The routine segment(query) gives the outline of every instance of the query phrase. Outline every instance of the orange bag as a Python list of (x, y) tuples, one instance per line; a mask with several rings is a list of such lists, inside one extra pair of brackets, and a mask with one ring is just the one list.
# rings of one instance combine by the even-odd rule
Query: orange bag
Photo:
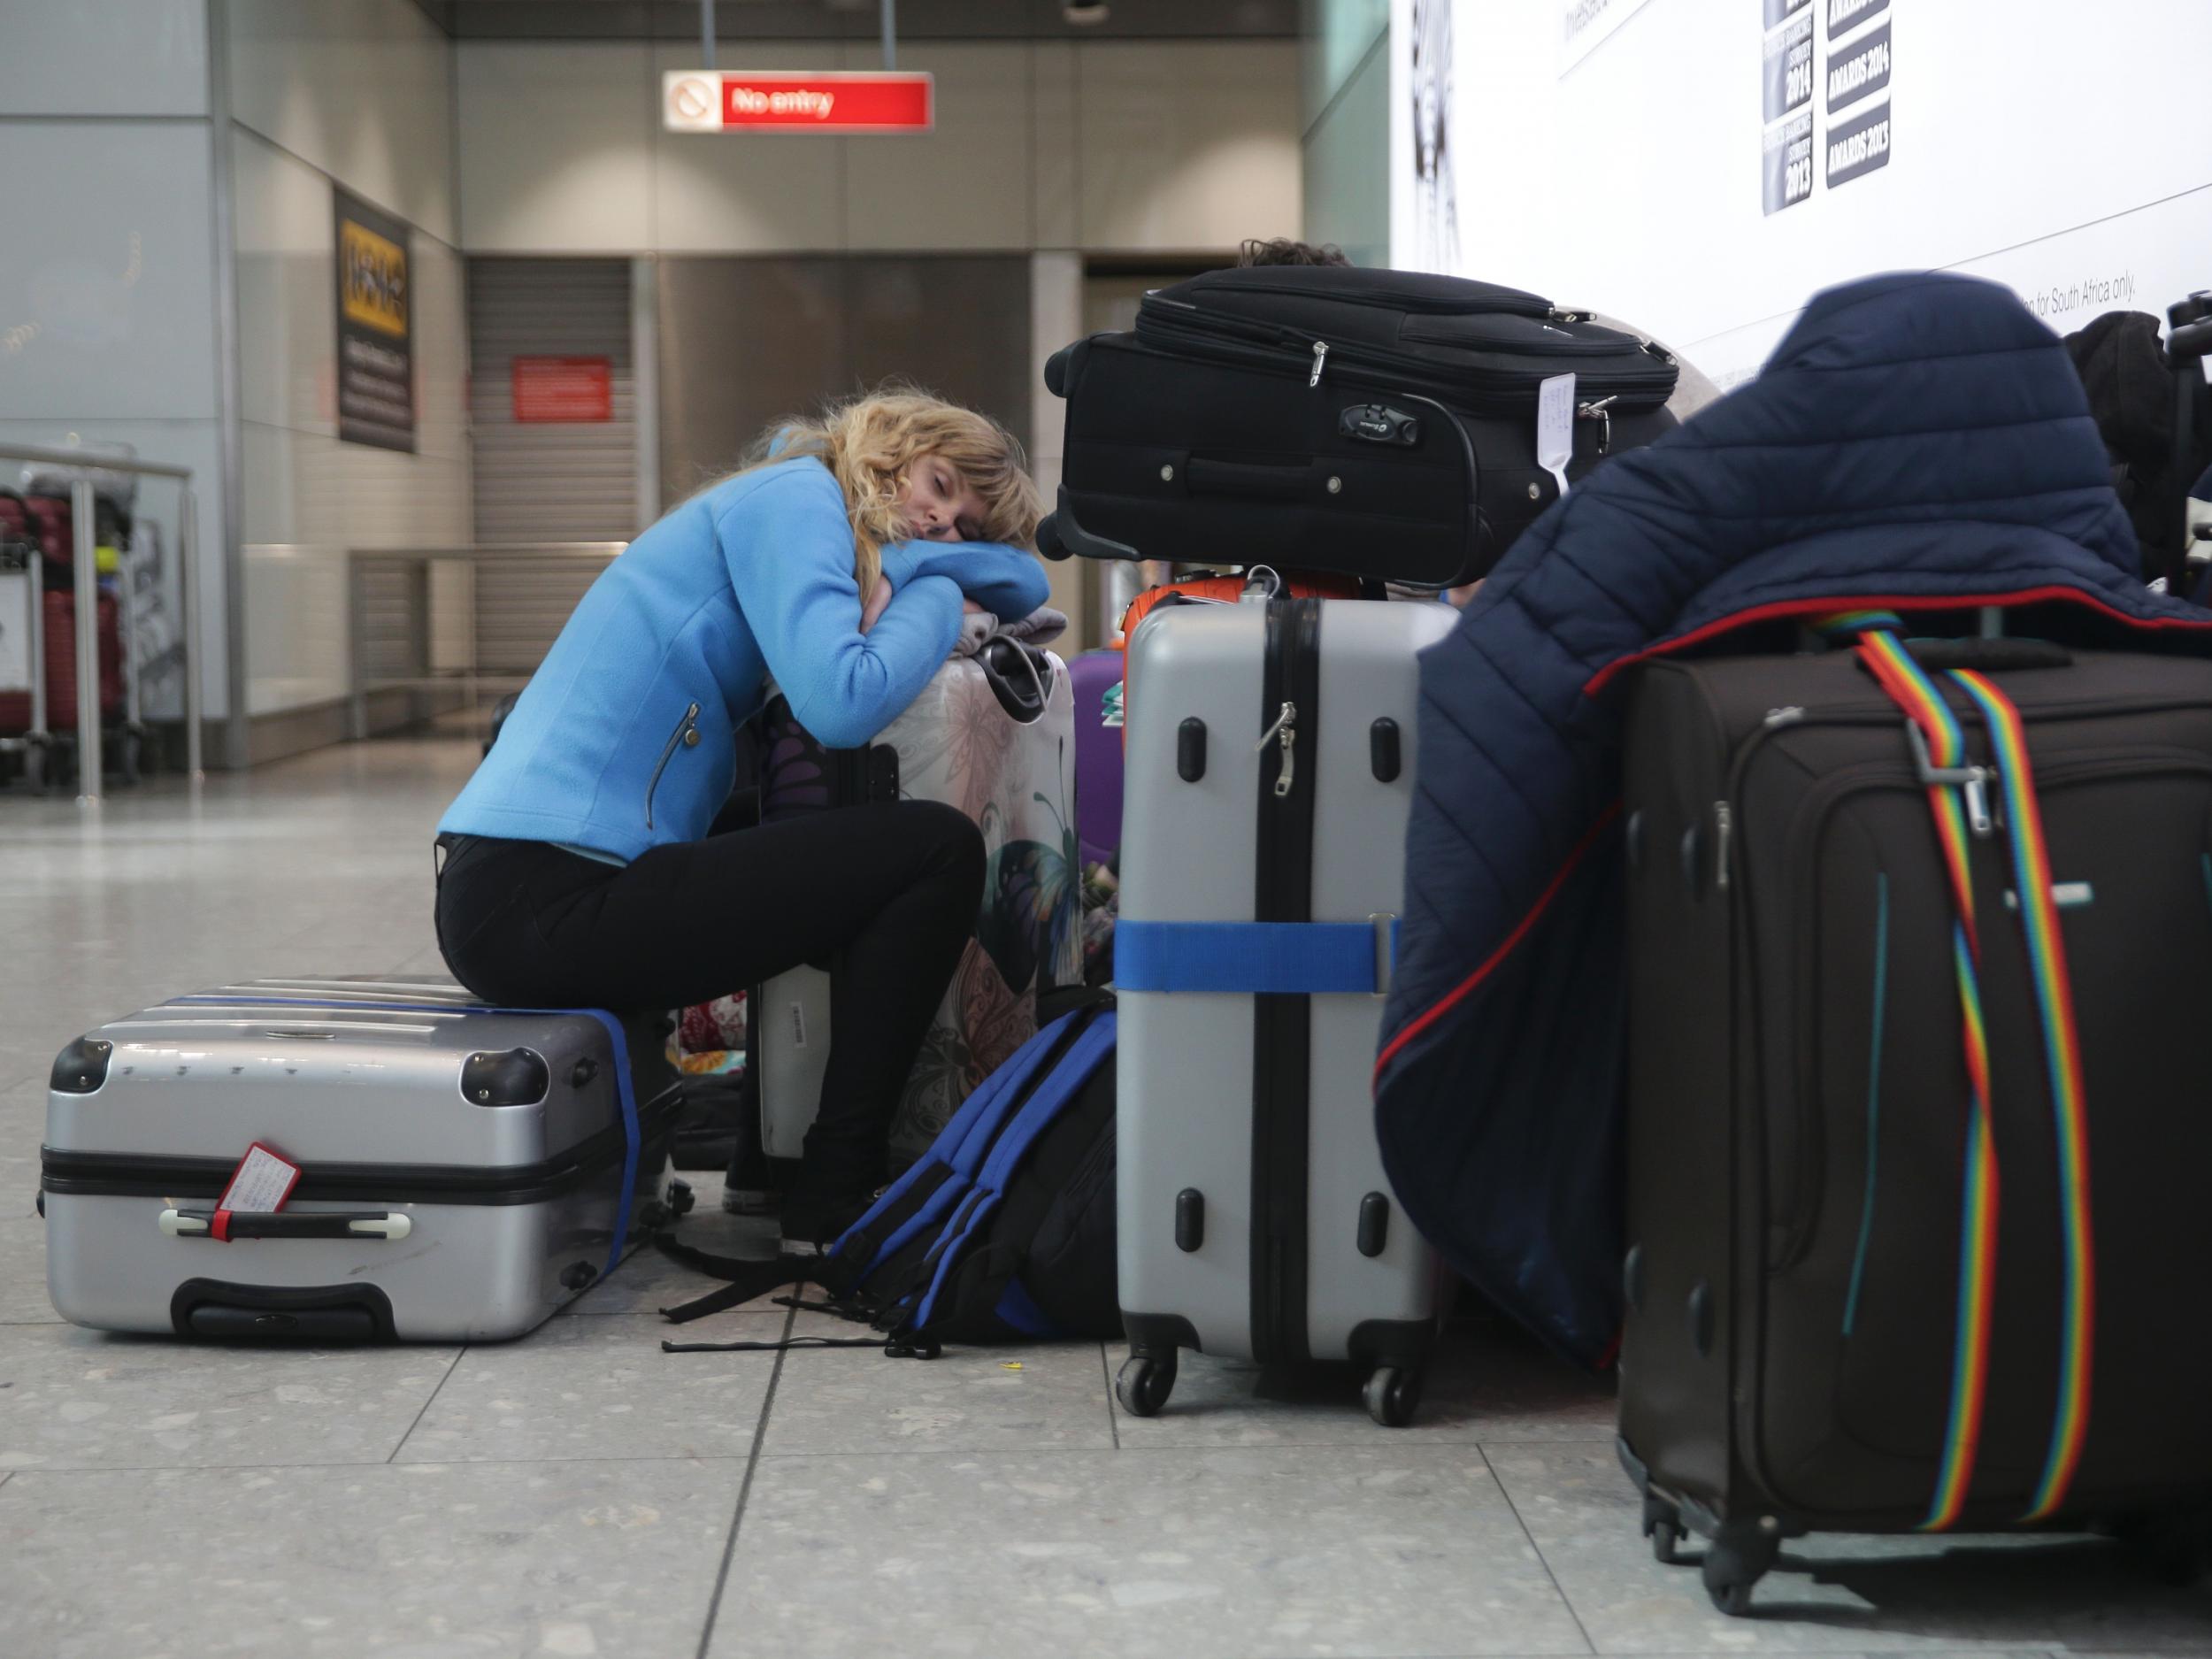
[[(1155, 587), (1137, 595), (1130, 603), (1119, 624), (1120, 647), (1125, 657), (1126, 644), (1146, 616), (1159, 604), (1171, 597), (1201, 603), (1233, 603), (1240, 602), (1249, 580), (1249, 575), (1198, 576)], [(1325, 574), (1295, 574), (1280, 578), (1278, 590), (1288, 595), (1347, 599), (1361, 597), (1360, 584), (1353, 578)]]
[[(1157, 606), (1172, 599), (1181, 603), (1239, 603), (1251, 577), (1249, 572), (1241, 575), (1194, 577), (1155, 587), (1133, 598), (1122, 618), (1118, 646), (1124, 657), (1122, 693), (1125, 747), (1130, 691), (1126, 645), (1147, 616)], [(1356, 579), (1332, 574), (1279, 574), (1276, 593), (1286, 596), (1356, 599), (1362, 596), (1360, 582)]]

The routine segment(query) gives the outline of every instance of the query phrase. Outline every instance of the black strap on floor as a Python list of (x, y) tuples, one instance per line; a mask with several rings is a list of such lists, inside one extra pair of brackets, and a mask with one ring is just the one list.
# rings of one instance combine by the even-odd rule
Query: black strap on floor
[(665, 1353), (739, 1352), (780, 1352), (799, 1348), (866, 1348), (887, 1349), (889, 1344), (881, 1336), (864, 1338), (840, 1338), (802, 1336), (771, 1341), (739, 1341), (718, 1343), (679, 1343), (664, 1340), (662, 1346)]
[(737, 1341), (719, 1343), (679, 1343), (664, 1340), (661, 1346), (665, 1353), (749, 1352), (783, 1352), (798, 1348), (873, 1348), (888, 1357), (933, 1360), (941, 1356), (941, 1345), (934, 1340), (895, 1336), (888, 1337), (841, 1338), (817, 1336), (795, 1336), (772, 1341)]

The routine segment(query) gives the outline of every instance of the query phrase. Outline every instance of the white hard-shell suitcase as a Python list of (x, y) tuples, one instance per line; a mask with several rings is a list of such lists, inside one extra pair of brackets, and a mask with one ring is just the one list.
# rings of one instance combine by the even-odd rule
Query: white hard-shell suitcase
[(1435, 1321), (1438, 1273), (1432, 1253), (1394, 1204), (1371, 1123), (1371, 1077), (1402, 889), (1404, 833), (1415, 772), (1416, 653), (1449, 631), (1455, 614), (1442, 604), (1281, 599), (1156, 610), (1131, 643), (1120, 920), (1118, 925), (1119, 1297), (1133, 1355), (1118, 1379), (1118, 1397), (1138, 1416), (1159, 1410), (1173, 1385), (1179, 1348), (1273, 1361), (1351, 1360), (1370, 1369), (1366, 1402), (1377, 1421), (1397, 1425), (1411, 1417)]
[[(258, 980), (177, 999), (103, 1026), (65, 1048), (54, 1064), (41, 1173), (50, 1299), (65, 1318), (99, 1329), (196, 1336), (456, 1341), (509, 1339), (530, 1330), (603, 1275), (650, 1232), (688, 1207), (689, 1189), (668, 1179), (669, 1150), (679, 1101), (659, 1018), (490, 1010), (447, 978)], [(214, 1216), (235, 1167), (257, 1141), (301, 1169), (280, 1210)]]
[[(1080, 890), (1074, 810), (1074, 703), (1069, 671), (1056, 653), (998, 651), (1002, 670), (965, 655), (949, 659), (910, 705), (864, 750), (823, 751), (789, 718), (787, 705), (772, 706), (763, 722), (762, 789), (764, 818), (876, 800), (936, 800), (959, 808), (983, 830), (988, 866), (977, 928), (916, 1058), (891, 1133), (892, 1150), (904, 1161), (924, 1153), (972, 1090), (1034, 1033), (1037, 991), (1081, 981)], [(830, 1042), (830, 970), (810, 964), (761, 986), (749, 1009), (749, 1066), (757, 1082), (764, 1150), (770, 1159), (797, 1160), (817, 1113)], [(1015, 709), (1001, 700), (1010, 676), (1012, 692), (1028, 694)]]

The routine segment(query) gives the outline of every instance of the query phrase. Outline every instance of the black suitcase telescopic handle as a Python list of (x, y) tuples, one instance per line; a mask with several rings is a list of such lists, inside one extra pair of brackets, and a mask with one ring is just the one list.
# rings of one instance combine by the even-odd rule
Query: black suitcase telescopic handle
[(2212, 319), (2206, 319), (2175, 326), (2172, 330), (2168, 342), (2169, 358), (2176, 364), (2193, 363), (2212, 355)]
[[(227, 1229), (228, 1239), (332, 1239), (399, 1240), (411, 1233), (411, 1218), (405, 1212), (356, 1211), (231, 1212)], [(164, 1233), (178, 1238), (213, 1238), (214, 1210), (172, 1209), (162, 1210), (157, 1223)]]

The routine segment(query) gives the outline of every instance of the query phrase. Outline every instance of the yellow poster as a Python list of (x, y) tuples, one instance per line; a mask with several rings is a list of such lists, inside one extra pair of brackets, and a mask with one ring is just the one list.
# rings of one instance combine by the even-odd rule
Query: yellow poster
[(404, 223), (334, 188), (335, 266), (337, 295), (338, 434), (342, 441), (411, 452), (416, 446), (416, 392), (411, 346), (409, 265), (411, 229)]
[(344, 311), (348, 319), (396, 338), (407, 334), (407, 249), (352, 219), (342, 220), (340, 251)]

